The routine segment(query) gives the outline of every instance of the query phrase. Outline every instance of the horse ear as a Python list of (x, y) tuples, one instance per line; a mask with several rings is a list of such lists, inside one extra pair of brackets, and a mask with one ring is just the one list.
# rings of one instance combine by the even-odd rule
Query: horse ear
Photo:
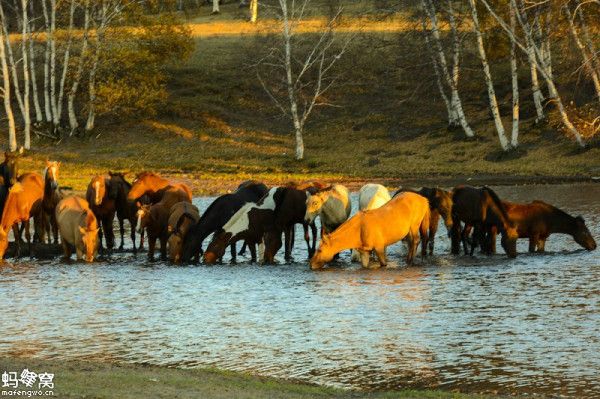
[(85, 235), (86, 233), (86, 229), (80, 226), (79, 225), (79, 230), (82, 235)]

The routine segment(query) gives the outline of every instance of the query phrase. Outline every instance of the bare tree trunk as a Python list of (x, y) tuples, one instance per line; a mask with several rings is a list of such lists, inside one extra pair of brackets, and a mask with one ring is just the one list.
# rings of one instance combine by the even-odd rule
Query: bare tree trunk
[(600, 102), (600, 79), (594, 67), (593, 62), (587, 52), (587, 47), (582, 41), (580, 37), (574, 22), (574, 17), (569, 9), (568, 4), (563, 7), (569, 23), (570, 30), (574, 40), (581, 53), (583, 60), (583, 64), (584, 68), (587, 72), (592, 80), (595, 88), (598, 99)]
[(500, 114), (492, 78), (485, 49), (476, 8), (475, 0), (469, 0), (477, 42), (478, 49), (481, 61), (488, 92), (490, 107), (494, 120), (501, 147), (505, 151), (509, 150), (510, 146), (506, 137), (504, 128)]
[(27, 42), (29, 26), (28, 5), (28, 0), (21, 0), (22, 12), (22, 55), (24, 87), (23, 100), (24, 106), (23, 110), (24, 126), (24, 148), (28, 150), (31, 148), (31, 126), (30, 103), (30, 97), (29, 93), (30, 87), (30, 77), (29, 70), (28, 49)]
[(440, 68), (437, 60), (437, 56), (433, 50), (430, 43), (429, 34), (425, 17), (423, 17), (422, 22), (423, 29), (425, 42), (426, 46), (429, 51), (434, 71), (436, 78), (436, 82), (441, 96), (443, 100), (447, 110), (448, 118), (448, 125), (451, 127), (456, 118), (456, 113), (445, 91), (445, 88), (442, 79)]
[(0, 23), (3, 27), (0, 27), (0, 62), (2, 70), (2, 78), (3, 82), (2, 95), (3, 96), (5, 112), (7, 117), (8, 125), (8, 133), (9, 149), (13, 152), (17, 150), (16, 129), (13, 111), (11, 101), (11, 94), (10, 75), (7, 60), (5, 46), (4, 28), (6, 24), (3, 15), (0, 19)]
[(96, 47), (93, 55), (92, 64), (89, 75), (88, 88), (89, 99), (88, 110), (88, 114), (85, 129), (88, 132), (94, 129), (95, 125), (95, 119), (96, 115), (95, 111), (96, 91), (96, 74), (100, 59), (104, 37), (105, 29), (108, 22), (107, 7), (105, 3), (103, 3), (100, 23), (96, 31)]
[(56, 26), (56, 0), (50, 0), (50, 35), (47, 39), (50, 43), (50, 101), (53, 118), (51, 119), (54, 126), (54, 133), (58, 131), (57, 103), (56, 94), (56, 42), (55, 38)]
[(453, 41), (453, 56), (452, 79), (452, 87), (457, 88), (451, 92), (452, 98), (452, 112), (450, 122), (450, 127), (455, 127), (460, 126), (460, 122), (457, 110), (454, 104), (455, 104), (461, 101), (458, 97), (458, 87), (460, 72), (460, 59), (461, 45), (452, 2), (454, 0), (447, 0), (448, 8), (448, 15)]
[(464, 132), (467, 137), (474, 137), (475, 134), (469, 125), (466, 119), (456, 84), (456, 80), (451, 78), (448, 68), (448, 66), (441, 42), (440, 32), (439, 31), (435, 9), (431, 0), (422, 0), (422, 5), (430, 20), (432, 25), (431, 34), (434, 41), (439, 60), (439, 65), (442, 75), (451, 91), (451, 106), (457, 117)]
[(50, 94), (50, 69), (51, 57), (50, 57), (52, 37), (51, 25), (46, 0), (41, 0), (45, 24), (46, 32), (44, 59), (44, 106), (46, 121), (48, 124), (53, 122), (52, 108)]
[(212, 14), (216, 14), (220, 13), (219, 2), (219, 0), (212, 0), (212, 6), (213, 6), (212, 10)]
[(73, 34), (74, 15), (75, 9), (75, 0), (71, 0), (70, 6), (69, 19), (68, 37), (67, 42), (64, 53), (63, 66), (62, 73), (59, 85), (57, 104), (56, 109), (56, 113), (54, 116), (54, 122), (55, 126), (59, 126), (62, 118), (62, 111), (64, 95), (64, 88), (66, 80), (69, 64), (70, 56), (70, 52), (72, 44)]
[(258, 12), (258, 0), (250, 0), (250, 7), (249, 5), (250, 11), (250, 22), (255, 23), (257, 22)]
[(588, 27), (582, 8), (579, 8), (578, 15), (582, 29), (584, 39), (590, 55), (591, 55), (592, 66), (595, 70), (596, 74), (600, 76), (600, 59), (599, 54), (596, 49), (594, 43), (591, 38)]
[[(519, 125), (520, 119), (519, 104), (518, 69), (516, 51), (516, 43), (513, 37), (511, 40), (511, 49), (510, 53), (511, 61), (512, 89), (512, 128), (510, 145), (514, 148), (518, 148)], [(516, 19), (515, 10), (512, 4), (510, 4), (510, 22), (512, 31), (516, 31)]]
[(71, 88), (68, 95), (68, 113), (70, 129), (70, 136), (72, 136), (79, 126), (74, 105), (75, 99), (83, 73), (87, 52), (89, 37), (89, 29), (90, 9), (89, 0), (86, 0), (84, 7), (85, 7), (84, 14), (84, 24), (81, 51), (76, 72), (73, 81)]
[(30, 19), (28, 40), (29, 48), (30, 73), (31, 77), (31, 82), (33, 102), (35, 111), (36, 122), (39, 124), (43, 121), (43, 117), (42, 110), (40, 104), (37, 84), (37, 80), (35, 66), (35, 43), (33, 39), (33, 33), (35, 30), (34, 17), (33, 19), (34, 11), (34, 1), (29, 1), (30, 9)]
[(544, 109), (542, 104), (545, 99), (540, 89), (535, 51), (534, 48), (535, 43), (530, 39), (529, 35), (525, 35), (527, 46), (527, 54), (530, 67), (531, 82), (533, 99), (536, 112), (536, 116), (535, 123), (538, 123), (545, 119)]

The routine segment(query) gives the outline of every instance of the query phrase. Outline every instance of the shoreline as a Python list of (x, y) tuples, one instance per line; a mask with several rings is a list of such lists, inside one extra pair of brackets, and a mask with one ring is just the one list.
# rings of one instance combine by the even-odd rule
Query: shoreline
[(186, 369), (157, 366), (76, 360), (58, 361), (13, 357), (0, 357), (0, 371), (20, 372), (25, 368), (38, 373), (46, 372), (54, 374), (54, 396), (47, 396), (58, 398), (181, 398), (300, 398), (441, 398), (468, 399), (497, 397), (475, 394), (468, 394), (432, 389), (405, 389), (381, 392), (371, 392), (339, 389), (274, 378), (257, 376), (249, 374), (209, 368), (197, 369)]

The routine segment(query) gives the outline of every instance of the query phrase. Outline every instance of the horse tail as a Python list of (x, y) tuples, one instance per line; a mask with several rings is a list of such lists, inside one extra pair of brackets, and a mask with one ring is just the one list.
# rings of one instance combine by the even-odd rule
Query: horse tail
[(506, 221), (509, 225), (513, 225), (508, 214), (502, 202), (495, 192), (490, 188), (486, 186), (482, 187), (482, 191), (486, 192), (492, 200), (494, 204), (498, 209), (500, 211), (501, 215)]

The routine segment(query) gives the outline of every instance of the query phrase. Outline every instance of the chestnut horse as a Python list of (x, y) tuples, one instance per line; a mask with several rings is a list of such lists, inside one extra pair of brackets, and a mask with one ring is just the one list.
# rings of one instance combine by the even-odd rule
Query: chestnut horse
[[(527, 204), (514, 203), (506, 201), (501, 201), (509, 217), (515, 225), (518, 233), (519, 238), (529, 238), (529, 252), (543, 252), (545, 249), (545, 242), (550, 235), (555, 233), (566, 234), (570, 235), (581, 246), (587, 250), (595, 250), (597, 246), (595, 241), (581, 216), (574, 217), (559, 209), (545, 202), (537, 200)], [(495, 230), (491, 230), (489, 239), (490, 251), (495, 252), (496, 241)]]
[(168, 222), (168, 233), (169, 235), (167, 244), (168, 248), (169, 258), (172, 262), (177, 263), (181, 262), (184, 240), (190, 228), (196, 224), (200, 218), (199, 210), (196, 206), (188, 202), (179, 202), (171, 207)]
[[(380, 207), (389, 201), (391, 197), (387, 188), (381, 184), (367, 183), (360, 188), (359, 193), (358, 202), (360, 211), (375, 209)], [(351, 260), (354, 262), (359, 262), (361, 261), (359, 252), (352, 248)]]
[(131, 201), (138, 201), (142, 196), (147, 195), (150, 199), (151, 203), (154, 204), (160, 201), (165, 192), (168, 187), (172, 187), (184, 191), (187, 195), (190, 202), (192, 199), (192, 193), (189, 187), (183, 183), (173, 182), (152, 172), (143, 172), (137, 175), (127, 196), (127, 199)]
[(404, 192), (413, 192), (423, 196), (429, 200), (431, 214), (429, 228), (429, 254), (432, 255), (433, 253), (435, 238), (437, 232), (440, 216), (443, 220), (449, 237), (451, 234), (453, 225), (452, 214), (452, 208), (453, 204), (452, 197), (452, 193), (438, 188), (424, 187), (418, 190), (400, 188), (394, 195)]
[(44, 193), (42, 205), (43, 210), (42, 229), (39, 239), (43, 242), (45, 241), (45, 237), (47, 236), (49, 245), (51, 242), (51, 231), (54, 244), (58, 244), (58, 226), (55, 213), (55, 208), (62, 198), (62, 196), (59, 190), (58, 179), (60, 164), (62, 163), (55, 161), (46, 161), (46, 167), (43, 172), (44, 180)]
[[(459, 186), (454, 189), (452, 195), (453, 206), (452, 211), (453, 224), (452, 233), (452, 253), (457, 254), (460, 250), (460, 242), (462, 241), (465, 254), (472, 254), (476, 244), (486, 242), (485, 232), (496, 227), (502, 234), (502, 246), (509, 257), (513, 258), (517, 256), (516, 245), (518, 234), (514, 224), (507, 213), (501, 201), (492, 189), (485, 187), (480, 189), (468, 186)], [(473, 238), (474, 242), (469, 253), (467, 246), (469, 226), (473, 226), (475, 230)], [(465, 222), (465, 228), (461, 229), (461, 222)]]
[[(387, 266), (385, 251), (386, 247), (406, 238), (408, 242), (407, 264), (412, 264), (419, 242), (419, 237), (427, 244), (430, 215), (429, 203), (423, 196), (414, 193), (408, 192), (398, 195), (387, 203), (379, 208), (367, 211), (360, 211), (332, 233), (323, 236), (321, 243), (310, 263), (312, 269), (319, 269), (333, 259), (334, 255), (345, 249), (357, 249), (361, 255), (361, 262), (364, 268), (368, 266), (371, 251), (375, 251), (381, 267)], [(422, 245), (425, 250), (426, 245)]]
[(161, 259), (166, 261), (167, 257), (168, 223), (171, 207), (179, 202), (191, 202), (188, 193), (183, 190), (172, 187), (164, 191), (161, 201), (152, 205), (144, 205), (140, 203), (137, 204), (138, 209), (137, 214), (138, 219), (137, 228), (139, 233), (146, 229), (148, 237), (148, 259), (154, 262), (154, 254), (157, 238), (160, 242)]
[(42, 205), (43, 195), (43, 180), (42, 176), (36, 173), (28, 173), (19, 177), (19, 181), (13, 185), (9, 191), (8, 196), (3, 211), (0, 226), (0, 260), (4, 257), (8, 244), (8, 233), (12, 227), (16, 246), (16, 257), (20, 256), (20, 234), (17, 223), (22, 222), (25, 229), (25, 235), (31, 255), (31, 238), (29, 226), (30, 218), (33, 217), (37, 228), (39, 229), (41, 222)]

